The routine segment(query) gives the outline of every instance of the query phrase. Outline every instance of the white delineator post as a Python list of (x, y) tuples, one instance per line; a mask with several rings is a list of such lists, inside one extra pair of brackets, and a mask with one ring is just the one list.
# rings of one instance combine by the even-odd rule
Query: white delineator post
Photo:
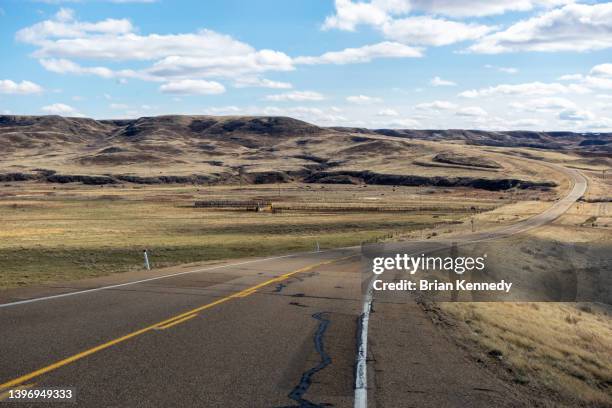
[(150, 266), (148, 256), (147, 249), (143, 250), (144, 260), (144, 265), (147, 270), (150, 270)]

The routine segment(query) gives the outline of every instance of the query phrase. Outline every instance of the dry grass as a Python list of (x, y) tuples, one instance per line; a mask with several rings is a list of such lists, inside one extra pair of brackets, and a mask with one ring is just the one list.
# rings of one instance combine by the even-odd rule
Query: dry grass
[[(496, 200), (483, 198), (466, 203), (443, 203), (436, 194), (425, 196), (421, 201), (437, 211), (385, 212), (358, 212), (359, 207), (376, 201), (367, 198), (381, 198), (393, 205), (412, 205), (416, 190), (394, 191), (390, 188), (347, 186), (331, 189), (325, 186), (282, 185), (279, 198), (277, 186), (222, 186), (205, 188), (193, 186), (156, 186), (115, 188), (68, 185), (56, 190), (53, 185), (21, 183), (4, 190), (4, 197), (0, 197), (0, 287), (22, 286), (36, 283), (77, 279), (142, 268), (141, 252), (143, 248), (149, 249), (155, 266), (166, 266), (190, 262), (313, 250), (317, 240), (322, 248), (343, 247), (378, 238), (404, 234), (436, 224), (452, 222), (465, 216), (466, 208), (473, 206), (493, 207), (498, 204)], [(277, 214), (193, 208), (196, 199), (237, 198), (251, 199), (266, 197), (287, 207), (313, 202), (336, 207), (340, 205), (352, 208), (352, 212), (290, 211)]]
[(612, 382), (612, 320), (607, 310), (588, 304), (532, 303), (442, 303), (442, 310), (467, 324), (471, 338), (486, 350), (501, 352), (502, 358), (513, 370), (516, 382), (540, 384), (558, 394), (559, 405), (564, 400), (569, 407), (577, 403), (606, 406), (612, 404), (610, 389)]

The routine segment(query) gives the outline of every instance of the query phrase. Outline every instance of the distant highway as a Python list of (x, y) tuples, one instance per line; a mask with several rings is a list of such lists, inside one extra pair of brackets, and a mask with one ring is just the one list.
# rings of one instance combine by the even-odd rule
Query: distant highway
[[(521, 398), (470, 360), (440, 333), (420, 307), (405, 297), (377, 302), (375, 311), (370, 315), (368, 332), (362, 331), (363, 281), (360, 247), (243, 261), (120, 282), (114, 277), (100, 279), (94, 286), (53, 288), (33, 299), (34, 291), (12, 292), (14, 299), (4, 299), (0, 307), (0, 351), (0, 399), (6, 399), (9, 388), (72, 387), (76, 392), (77, 407), (189, 407), (351, 407), (355, 405), (355, 384), (361, 374), (368, 384), (359, 398), (372, 407), (520, 406)], [(517, 234), (550, 222), (565, 212), (586, 190), (586, 179), (574, 170), (562, 169), (574, 182), (570, 193), (543, 213), (499, 230), (465, 235), (462, 240), (484, 240)], [(361, 337), (370, 346), (360, 375), (355, 372)], [(410, 244), (417, 251), (431, 242)]]

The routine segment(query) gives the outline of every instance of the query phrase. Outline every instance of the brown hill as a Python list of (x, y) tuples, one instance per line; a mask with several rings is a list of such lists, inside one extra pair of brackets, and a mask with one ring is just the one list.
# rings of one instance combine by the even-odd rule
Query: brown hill
[[(100, 120), (54, 116), (6, 116), (0, 116), (0, 181), (37, 179), (52, 182), (80, 182), (94, 184), (126, 182), (156, 183), (161, 182), (234, 183), (241, 179), (246, 182), (282, 182), (291, 180), (336, 182), (417, 184), (445, 186), (479, 186), (483, 188), (509, 188), (513, 186), (548, 187), (529, 166), (518, 165), (500, 155), (490, 160), (483, 156), (493, 154), (478, 146), (522, 146), (570, 149), (590, 154), (596, 149), (604, 161), (609, 161), (610, 134), (587, 134), (544, 132), (489, 132), (465, 130), (424, 131), (418, 130), (378, 130), (320, 127), (288, 117), (192, 116), (173, 115), (124, 120)], [(532, 153), (522, 151), (516, 154), (528, 155)], [(459, 165), (441, 165), (442, 162)]]

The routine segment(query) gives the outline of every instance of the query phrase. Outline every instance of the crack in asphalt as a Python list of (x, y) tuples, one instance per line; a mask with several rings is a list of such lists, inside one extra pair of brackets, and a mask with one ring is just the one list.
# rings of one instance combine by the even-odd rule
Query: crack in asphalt
[(283, 283), (279, 283), (278, 285), (277, 283), (275, 290), (272, 292), (279, 293), (287, 286), (287, 285)]
[(314, 375), (325, 368), (332, 363), (331, 357), (325, 352), (324, 345), (324, 335), (331, 321), (324, 316), (327, 312), (320, 312), (312, 315), (313, 318), (320, 321), (320, 323), (315, 334), (314, 339), (315, 350), (316, 350), (320, 357), (320, 362), (316, 365), (303, 373), (299, 382), (289, 394), (288, 397), (298, 403), (298, 406), (284, 407), (285, 408), (323, 408), (330, 405), (324, 403), (318, 404), (305, 399), (304, 396), (310, 387), (311, 386)]

